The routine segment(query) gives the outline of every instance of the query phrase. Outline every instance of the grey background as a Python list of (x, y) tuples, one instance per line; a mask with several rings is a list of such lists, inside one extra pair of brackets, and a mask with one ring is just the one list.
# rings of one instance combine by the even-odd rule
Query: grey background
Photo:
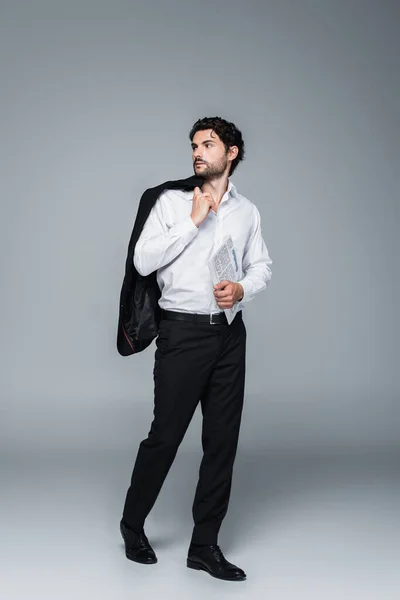
[[(264, 236), (273, 261), (271, 286), (246, 307), (248, 346), (246, 397), (231, 505), (220, 535), (225, 531), (225, 548), (239, 549), (244, 530), (259, 534), (264, 553), (271, 533), (257, 528), (264, 520), (274, 522), (271, 504), (278, 495), (278, 506), (293, 494), (293, 482), (315, 481), (316, 489), (324, 489), (323, 473), (336, 491), (336, 457), (352, 467), (350, 481), (364, 473), (364, 464), (376, 466), (375, 476), (389, 473), (383, 501), (375, 478), (368, 489), (378, 495), (387, 516), (394, 505), (392, 467), (399, 445), (398, 259), (399, 77), (399, 2), (364, 0), (203, 1), (195, 4), (181, 0), (36, 2), (0, 2), (1, 168), (1, 367), (1, 445), (6, 517), (13, 538), (11, 513), (30, 526), (54, 513), (54, 524), (68, 522), (70, 531), (81, 522), (105, 530), (107, 543), (115, 544), (120, 513), (139, 441), (147, 435), (152, 415), (152, 375), (154, 346), (136, 357), (120, 358), (115, 343), (119, 296), (127, 247), (140, 195), (145, 188), (192, 173), (188, 131), (197, 118), (217, 114), (235, 122), (243, 130), (248, 156), (231, 179), (260, 209)], [(190, 509), (200, 458), (200, 415), (197, 411), (149, 521), (155, 535), (167, 520), (184, 533), (177, 566), (181, 567), (191, 527)], [(209, 594), (227, 584), (185, 570), (182, 576), (189, 586), (200, 581)], [(137, 565), (126, 564), (122, 575), (118, 548), (112, 590), (115, 597)], [(333, 598), (351, 594), (351, 581), (337, 576)], [(262, 589), (255, 572), (243, 594)], [(275, 599), (292, 593), (276, 584)], [(163, 586), (169, 570), (151, 585)], [(85, 574), (93, 546), (89, 536)], [(288, 558), (286, 549), (273, 577)], [(93, 564), (93, 578), (100, 575), (99, 563)], [(268, 558), (279, 557), (279, 542)], [(305, 582), (304, 564), (298, 575)], [(56, 526), (53, 543), (59, 544)]]

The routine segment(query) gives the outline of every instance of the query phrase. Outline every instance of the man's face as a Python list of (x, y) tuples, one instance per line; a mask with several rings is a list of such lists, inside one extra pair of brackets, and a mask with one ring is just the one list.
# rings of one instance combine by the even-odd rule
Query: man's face
[(194, 135), (192, 142), (192, 157), (194, 170), (195, 174), (200, 176), (207, 180), (211, 180), (220, 178), (226, 173), (228, 176), (230, 162), (228, 159), (228, 154), (223, 143), (217, 134), (211, 129), (207, 130), (199, 131)]

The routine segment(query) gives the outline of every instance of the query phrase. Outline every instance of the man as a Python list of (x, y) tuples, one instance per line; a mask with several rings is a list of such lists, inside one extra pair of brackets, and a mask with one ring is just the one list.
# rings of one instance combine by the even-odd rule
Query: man
[[(261, 233), (260, 216), (256, 206), (238, 192), (229, 178), (244, 156), (244, 144), (241, 133), (234, 124), (217, 117), (201, 119), (195, 123), (190, 133), (194, 171), (204, 184), (191, 191), (165, 189), (157, 199), (144, 225), (134, 250), (134, 266), (142, 277), (155, 272), (161, 295), (158, 302), (161, 310), (154, 369), (154, 416), (148, 436), (140, 445), (127, 494), (120, 526), (128, 559), (145, 564), (157, 563), (157, 558), (144, 531), (144, 522), (155, 502), (197, 406), (201, 402), (203, 456), (192, 510), (194, 527), (187, 557), (187, 566), (225, 580), (243, 580), (247, 577), (243, 570), (227, 561), (217, 543), (219, 530), (228, 507), (234, 461), (237, 448), (244, 396), (246, 331), (242, 316), (243, 305), (266, 287), (271, 277), (271, 260)], [(213, 286), (208, 264), (210, 258), (228, 234), (232, 237), (240, 274), (239, 281), (223, 281)], [(238, 311), (232, 323), (228, 324), (224, 311), (238, 303)]]

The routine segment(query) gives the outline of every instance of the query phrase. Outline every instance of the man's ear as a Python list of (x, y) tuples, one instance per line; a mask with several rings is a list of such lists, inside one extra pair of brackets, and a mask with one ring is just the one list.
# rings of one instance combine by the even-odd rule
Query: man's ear
[(232, 146), (229, 148), (228, 155), (228, 159), (233, 161), (238, 155), (239, 151), (237, 146)]

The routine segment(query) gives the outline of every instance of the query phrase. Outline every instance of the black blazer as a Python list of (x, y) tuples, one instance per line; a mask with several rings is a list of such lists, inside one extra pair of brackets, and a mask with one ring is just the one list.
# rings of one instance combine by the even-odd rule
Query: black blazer
[(168, 189), (192, 190), (197, 186), (201, 187), (205, 181), (201, 178), (193, 175), (189, 178), (167, 182), (146, 190), (141, 197), (132, 233), (129, 242), (124, 277), (120, 294), (119, 315), (117, 334), (117, 350), (124, 357), (144, 350), (158, 334), (161, 311), (158, 302), (161, 294), (156, 277), (156, 271), (145, 277), (140, 275), (135, 268), (133, 260), (135, 247), (150, 212), (162, 192)]

